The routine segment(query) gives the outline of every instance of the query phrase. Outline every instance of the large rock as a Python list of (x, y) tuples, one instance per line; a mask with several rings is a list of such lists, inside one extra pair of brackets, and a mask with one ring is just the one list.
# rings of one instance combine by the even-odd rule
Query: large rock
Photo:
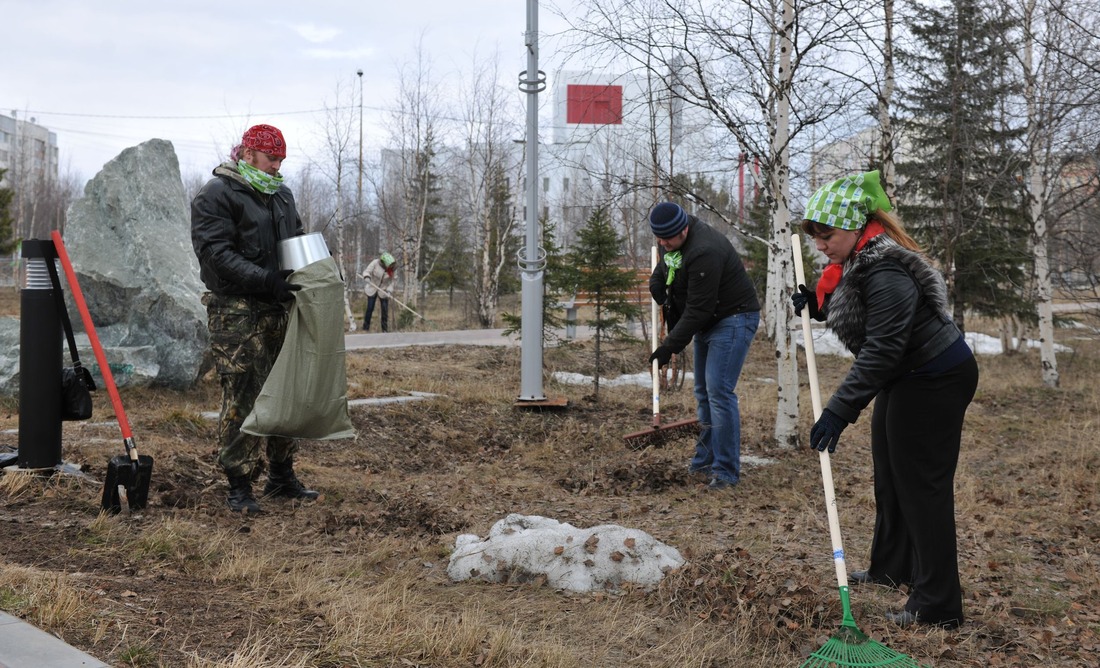
[[(190, 239), (190, 216), (175, 150), (170, 142), (156, 138), (127, 149), (110, 161), (86, 186), (84, 197), (71, 206), (63, 239), (103, 347), (119, 349), (154, 348), (157, 368), (154, 383), (182, 390), (192, 385), (200, 374), (208, 346), (205, 310), (200, 301), (204, 289)], [(74, 329), (83, 330), (78, 310), (70, 308)], [(94, 370), (94, 357), (84, 362)], [(119, 385), (130, 384), (118, 377)]]

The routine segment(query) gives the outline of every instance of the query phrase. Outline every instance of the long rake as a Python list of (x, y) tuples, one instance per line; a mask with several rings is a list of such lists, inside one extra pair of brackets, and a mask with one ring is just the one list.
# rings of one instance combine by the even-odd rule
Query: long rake
[[(829, 453), (823, 450), (819, 455), (833, 555), (843, 614), (841, 625), (831, 638), (802, 664), (802, 668), (841, 668), (850, 667), (867, 668), (885, 666), (904, 668), (923, 668), (913, 658), (895, 651), (872, 639), (858, 628), (851, 611), (848, 582)], [(804, 307), (801, 317), (808, 378), (815, 421), (821, 416), (822, 408), (810, 320), (809, 309)], [(805, 284), (800, 235), (790, 237), (797, 282), (795, 286)]]

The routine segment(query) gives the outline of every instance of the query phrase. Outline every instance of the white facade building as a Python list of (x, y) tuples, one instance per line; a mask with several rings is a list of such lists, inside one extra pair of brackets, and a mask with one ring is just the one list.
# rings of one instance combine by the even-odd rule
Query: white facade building
[(19, 120), (14, 110), (11, 115), (0, 114), (0, 169), (7, 169), (8, 173), (5, 178), (5, 185), (10, 185), (10, 181), (28, 178), (32, 175), (54, 180), (59, 176), (59, 153), (56, 134), (37, 124), (33, 117), (28, 121)]

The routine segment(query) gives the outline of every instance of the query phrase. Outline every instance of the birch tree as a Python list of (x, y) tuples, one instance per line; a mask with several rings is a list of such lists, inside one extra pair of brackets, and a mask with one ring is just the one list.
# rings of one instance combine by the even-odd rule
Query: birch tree
[(438, 86), (433, 77), (430, 59), (421, 43), (412, 62), (400, 66), (398, 74), (398, 99), (394, 111), (390, 114), (388, 148), (383, 149), (380, 174), (375, 185), (380, 215), (383, 223), (382, 245), (395, 251), (400, 269), (403, 301), (418, 304), (421, 296), (420, 281), (424, 274), (434, 222), (438, 216), (438, 189), (436, 184), (435, 161), (441, 130), (439, 126), (441, 114)]
[(467, 87), (462, 93), (462, 120), (465, 161), (463, 166), (464, 206), (472, 223), (473, 271), (473, 293), (476, 318), (482, 327), (493, 327), (499, 306), (502, 275), (517, 248), (516, 232), (519, 219), (508, 188), (509, 175), (519, 183), (523, 164), (517, 157), (511, 138), (522, 136), (522, 124), (515, 104), (516, 96), (500, 84), (499, 55), (495, 53), (484, 61), (475, 56)]
[[(355, 134), (354, 120), (350, 111), (353, 107), (354, 97), (353, 89), (342, 82), (337, 82), (333, 102), (324, 104), (322, 135), (325, 161), (312, 164), (331, 181), (335, 194), (335, 209), (332, 217), (335, 236), (334, 256), (342, 276), (348, 277), (348, 235), (345, 222), (350, 218), (346, 214), (344, 183), (345, 172), (352, 159), (353, 138)], [(350, 297), (351, 281), (346, 281), (344, 292), (345, 315), (349, 331), (356, 331), (356, 318), (350, 307)]]
[[(1049, 387), (1058, 387), (1059, 375), (1054, 346), (1055, 336), (1050, 251), (1050, 234), (1059, 224), (1057, 212), (1064, 216), (1077, 208), (1065, 205), (1087, 190), (1066, 182), (1065, 173), (1080, 166), (1082, 145), (1097, 145), (1097, 122), (1100, 118), (1100, 72), (1087, 66), (1079, 59), (1078, 54), (1100, 52), (1100, 38), (1073, 17), (1088, 15), (1088, 8), (1076, 0), (1056, 0), (1052, 2), (1022, 0), (1012, 8), (1017, 12), (1022, 34), (1022, 48), (1019, 52), (1019, 64), (1024, 84), (1023, 96), (1026, 113), (1026, 166), (1024, 177), (1031, 231), (1029, 244), (1034, 260), (1033, 281), (1038, 323), (1042, 382)], [(1055, 206), (1055, 198), (1064, 195), (1062, 206)]]
[(678, 154), (680, 163), (706, 161), (709, 171), (733, 171), (745, 155), (758, 165), (771, 227), (768, 236), (753, 235), (696, 192), (675, 193), (679, 186), (658, 156), (654, 156), (654, 181), (664, 193), (682, 195), (697, 206), (719, 215), (731, 230), (749, 242), (763, 244), (767, 249), (768, 278), (764, 298), (764, 330), (774, 344), (778, 368), (778, 404), (774, 438), (781, 447), (795, 447), (798, 442), (798, 397), (793, 325), (788, 298), (794, 275), (790, 248), (792, 163), (805, 157), (807, 129), (817, 127), (821, 137), (847, 126), (851, 116), (866, 113), (852, 102), (860, 99), (862, 86), (852, 74), (868, 64), (864, 58), (844, 58), (855, 51), (853, 36), (860, 27), (858, 20), (870, 20), (864, 6), (842, 1), (792, 0), (713, 2), (702, 0), (643, 0), (639, 2), (587, 0), (585, 18), (573, 21), (573, 27), (586, 36), (588, 49), (613, 57), (616, 63), (652, 77), (667, 96), (685, 106), (685, 113), (702, 113), (717, 130), (713, 142), (695, 155)]

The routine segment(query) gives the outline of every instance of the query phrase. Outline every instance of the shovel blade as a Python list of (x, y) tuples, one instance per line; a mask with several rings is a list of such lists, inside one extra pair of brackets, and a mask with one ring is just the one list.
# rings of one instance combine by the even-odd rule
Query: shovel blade
[(127, 506), (131, 512), (145, 508), (147, 504), (153, 461), (151, 456), (139, 455), (136, 464), (127, 456), (120, 455), (109, 459), (102, 497), (102, 509), (114, 514), (120, 513), (123, 508), (123, 498), (119, 491), (120, 487), (124, 490)]

